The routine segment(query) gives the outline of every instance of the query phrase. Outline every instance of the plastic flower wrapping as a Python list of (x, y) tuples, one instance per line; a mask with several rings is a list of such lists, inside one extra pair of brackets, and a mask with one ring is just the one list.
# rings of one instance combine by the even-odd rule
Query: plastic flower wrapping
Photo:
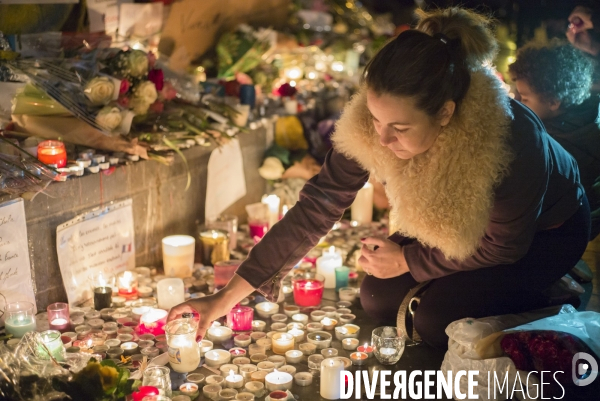
[(126, 399), (140, 383), (130, 379), (129, 370), (123, 367), (119, 367), (112, 361), (97, 361), (92, 354), (82, 353), (72, 354), (50, 350), (45, 344), (40, 333), (31, 332), (26, 334), (16, 346), (12, 349), (0, 343), (0, 399), (29, 401), (34, 400), (61, 400), (120, 401)]

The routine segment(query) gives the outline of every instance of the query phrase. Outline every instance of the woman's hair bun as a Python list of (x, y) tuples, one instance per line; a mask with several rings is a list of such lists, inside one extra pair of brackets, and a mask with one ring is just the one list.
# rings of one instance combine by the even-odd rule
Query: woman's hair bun
[(490, 28), (493, 22), (491, 18), (467, 9), (455, 7), (450, 8), (433, 10), (434, 11), (425, 11), (419, 8), (416, 13), (419, 20), (416, 29), (432, 36), (439, 33), (445, 35), (450, 39), (459, 41), (462, 54), (469, 69), (479, 69), (482, 65), (491, 63), (498, 50), (498, 45), (493, 33)]

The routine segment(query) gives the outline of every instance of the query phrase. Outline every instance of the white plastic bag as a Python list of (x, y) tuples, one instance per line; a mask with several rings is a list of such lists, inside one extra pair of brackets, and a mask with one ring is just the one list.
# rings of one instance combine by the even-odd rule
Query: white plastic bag
[[(510, 358), (504, 357), (481, 359), (476, 351), (475, 347), (480, 340), (494, 333), (508, 329), (521, 330), (552, 330), (567, 331), (557, 327), (558, 321), (562, 319), (567, 324), (573, 324), (579, 314), (570, 304), (565, 306), (552, 307), (530, 312), (519, 314), (496, 316), (478, 319), (466, 318), (451, 323), (446, 329), (446, 333), (449, 337), (449, 345), (440, 369), (444, 372), (451, 371), (455, 374), (462, 370), (475, 370), (480, 372), (474, 378), (478, 383), (475, 392), (481, 400), (490, 401), (502, 401), (507, 399), (518, 372), (520, 378), (527, 378), (527, 372), (519, 372)], [(492, 391), (488, 393), (488, 385), (492, 389), (494, 377), (492, 373), (491, 377), (492, 383), (488, 383), (488, 372), (496, 372), (496, 376), (500, 381), (504, 381), (504, 376), (508, 375), (509, 388), (501, 393)], [(463, 376), (460, 385), (461, 392), (466, 393), (468, 389), (467, 377)], [(530, 379), (529, 386), (529, 394), (536, 394), (536, 381)], [(548, 327), (543, 322), (547, 319), (554, 319), (552, 327)], [(581, 333), (569, 332), (581, 338)], [(514, 396), (522, 396), (521, 392), (515, 392)], [(527, 388), (527, 383), (522, 383), (523, 389)], [(541, 322), (543, 328), (535, 326)], [(523, 401), (528, 398), (519, 398)], [(585, 342), (589, 343), (586, 339), (582, 338)]]

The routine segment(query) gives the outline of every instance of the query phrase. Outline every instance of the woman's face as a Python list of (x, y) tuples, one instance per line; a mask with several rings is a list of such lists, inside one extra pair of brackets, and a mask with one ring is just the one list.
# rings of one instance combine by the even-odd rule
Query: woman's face
[(367, 89), (367, 106), (372, 116), (375, 129), (379, 135), (381, 145), (387, 147), (395, 153), (396, 157), (403, 159), (410, 159), (417, 155), (425, 152), (431, 148), (440, 133), (443, 126), (447, 125), (454, 111), (454, 102), (450, 101), (445, 104), (438, 119), (434, 119), (415, 106), (412, 98), (384, 94), (380, 95)]

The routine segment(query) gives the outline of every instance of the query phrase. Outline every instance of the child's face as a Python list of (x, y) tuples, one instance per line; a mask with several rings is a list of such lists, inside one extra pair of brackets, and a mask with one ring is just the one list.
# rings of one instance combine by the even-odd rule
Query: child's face
[(558, 108), (555, 102), (545, 98), (534, 92), (526, 81), (522, 79), (516, 80), (516, 88), (519, 93), (521, 102), (528, 107), (542, 120), (555, 116)]

